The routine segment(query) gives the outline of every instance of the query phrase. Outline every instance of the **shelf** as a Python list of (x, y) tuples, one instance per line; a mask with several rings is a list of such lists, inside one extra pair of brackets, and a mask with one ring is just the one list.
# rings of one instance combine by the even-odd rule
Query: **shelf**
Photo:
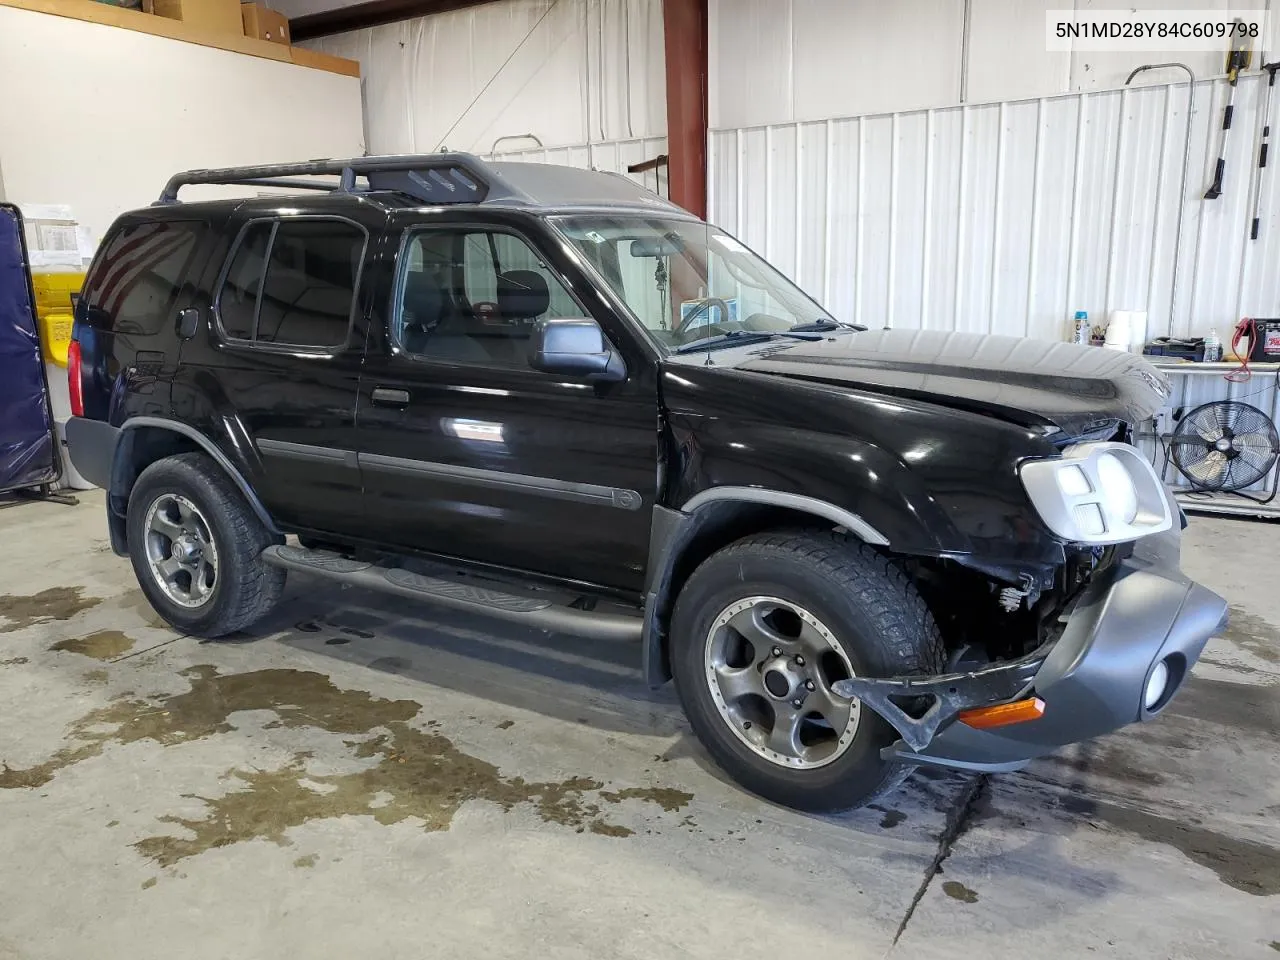
[(1181, 489), (1173, 488), (1177, 502), (1189, 513), (1198, 512), (1219, 515), (1229, 515), (1258, 518), (1274, 519), (1280, 516), (1280, 498), (1268, 504), (1262, 504), (1227, 493), (1194, 493), (1185, 488)]
[(89, 0), (0, 0), (0, 7), (8, 7), (122, 28), (175, 40), (358, 78), (361, 70), (358, 62), (306, 49), (243, 36), (212, 34), (184, 22)]

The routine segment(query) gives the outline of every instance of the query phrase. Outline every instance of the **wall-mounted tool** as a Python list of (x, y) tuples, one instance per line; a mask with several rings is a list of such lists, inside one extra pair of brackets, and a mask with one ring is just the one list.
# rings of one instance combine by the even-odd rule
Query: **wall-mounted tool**
[(1261, 70), (1268, 72), (1268, 85), (1263, 110), (1263, 125), (1257, 166), (1255, 170), (1253, 191), (1254, 201), (1250, 235), (1250, 240), (1256, 240), (1259, 234), (1261, 198), (1263, 183), (1263, 170), (1267, 167), (1271, 119), (1272, 97), (1277, 70), (1280, 70), (1280, 61), (1262, 65)]
[(1224, 109), (1220, 146), (1213, 181), (1204, 194), (1206, 200), (1216, 199), (1221, 196), (1225, 171), (1225, 160), (1229, 131), (1232, 124), (1235, 94), (1240, 70), (1248, 68), (1252, 58), (1252, 49), (1247, 46), (1248, 38), (1239, 36), (1239, 32), (1233, 31), (1232, 45), (1227, 55), (1226, 70), (1229, 87), (1228, 102)]

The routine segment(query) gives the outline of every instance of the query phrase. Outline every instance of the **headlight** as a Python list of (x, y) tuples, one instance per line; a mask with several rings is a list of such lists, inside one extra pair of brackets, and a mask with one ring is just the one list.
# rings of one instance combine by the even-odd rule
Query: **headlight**
[(1062, 538), (1074, 542), (1094, 544), (1109, 544), (1123, 542), (1171, 529), (1173, 517), (1163, 485), (1146, 459), (1131, 446), (1113, 442), (1082, 443), (1066, 449), (1059, 459), (1028, 461), (1020, 466), (1020, 477), (1034, 506), (1049, 529)]

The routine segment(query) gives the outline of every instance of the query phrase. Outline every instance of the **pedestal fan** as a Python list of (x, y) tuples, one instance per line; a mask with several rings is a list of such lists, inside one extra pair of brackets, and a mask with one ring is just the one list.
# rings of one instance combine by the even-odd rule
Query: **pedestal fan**
[(1180, 420), (1169, 441), (1169, 454), (1175, 466), (1198, 492), (1239, 492), (1267, 476), (1280, 454), (1280, 442), (1275, 425), (1261, 410), (1248, 404), (1235, 401), (1215, 401), (1197, 407)]

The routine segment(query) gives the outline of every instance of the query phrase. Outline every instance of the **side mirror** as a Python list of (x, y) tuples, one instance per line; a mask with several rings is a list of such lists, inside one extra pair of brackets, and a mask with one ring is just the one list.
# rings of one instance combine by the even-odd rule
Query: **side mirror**
[(539, 371), (585, 378), (593, 382), (614, 382), (624, 380), (627, 372), (621, 358), (608, 341), (597, 323), (590, 319), (550, 319), (539, 322), (534, 328), (530, 348), (529, 364)]

